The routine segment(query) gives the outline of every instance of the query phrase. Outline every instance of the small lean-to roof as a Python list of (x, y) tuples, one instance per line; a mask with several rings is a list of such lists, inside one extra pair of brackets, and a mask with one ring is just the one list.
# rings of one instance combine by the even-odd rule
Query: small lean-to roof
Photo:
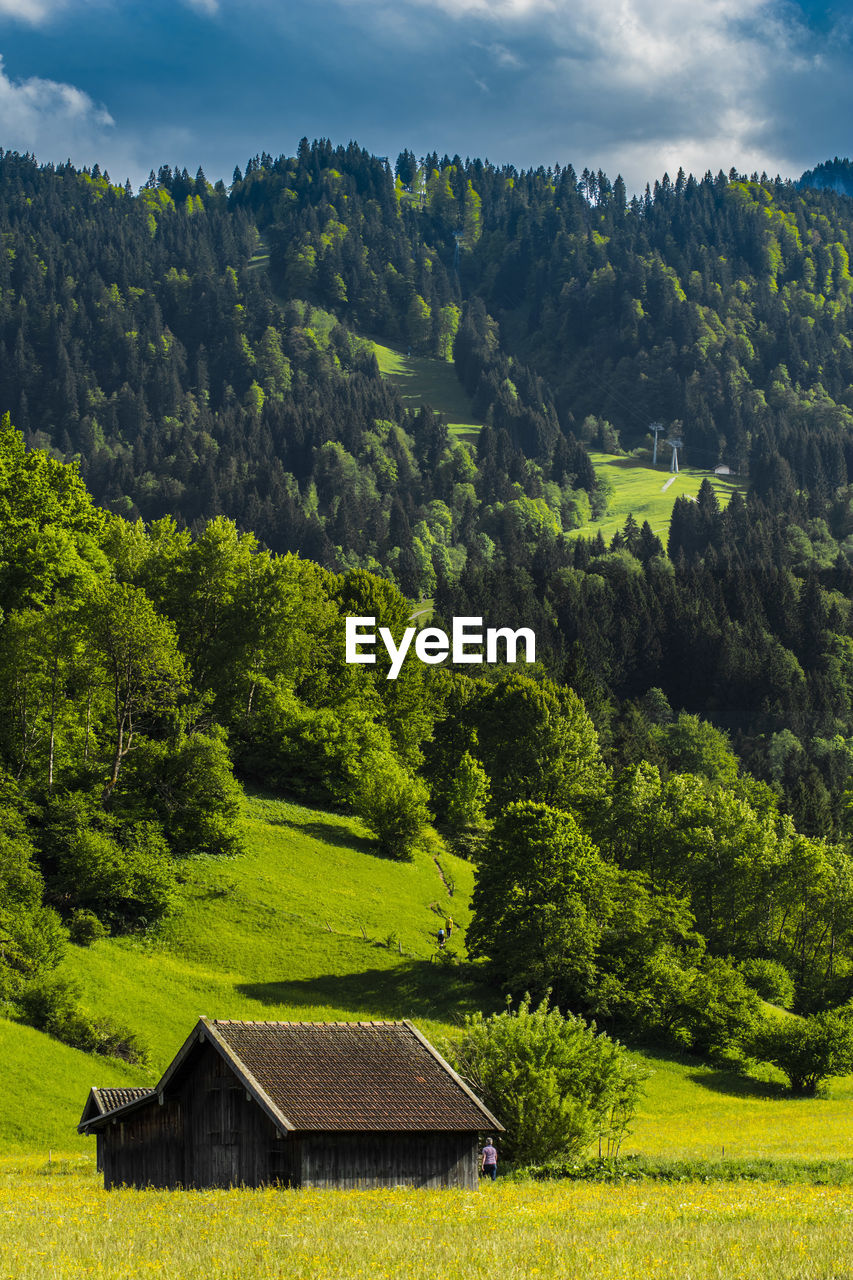
[(148, 1087), (115, 1087), (101, 1088), (93, 1086), (90, 1090), (78, 1127), (85, 1125), (90, 1121), (148, 1097), (153, 1096), (155, 1091)]

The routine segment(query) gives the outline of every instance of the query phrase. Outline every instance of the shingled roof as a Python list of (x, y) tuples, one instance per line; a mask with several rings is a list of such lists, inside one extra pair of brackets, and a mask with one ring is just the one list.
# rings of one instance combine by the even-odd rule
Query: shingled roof
[(155, 1089), (158, 1094), (165, 1094), (199, 1044), (207, 1040), (222, 1054), (244, 1085), (280, 1128), (290, 1131), (344, 1130), (475, 1131), (502, 1127), (455, 1072), (410, 1022), (309, 1023), (220, 1021), (202, 1018)]
[(102, 1088), (93, 1086), (90, 1090), (80, 1121), (81, 1126), (94, 1119), (117, 1110), (129, 1104), (154, 1095), (155, 1090), (148, 1087), (116, 1087)]

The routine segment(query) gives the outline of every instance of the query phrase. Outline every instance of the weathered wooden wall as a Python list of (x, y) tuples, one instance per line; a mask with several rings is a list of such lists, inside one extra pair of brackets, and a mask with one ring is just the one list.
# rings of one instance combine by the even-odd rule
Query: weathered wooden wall
[(216, 1050), (208, 1043), (200, 1051), (182, 1089), (181, 1100), (185, 1116), (184, 1139), (184, 1166), (187, 1186), (199, 1187), (257, 1186), (277, 1181), (287, 1184), (299, 1181), (297, 1145), (291, 1137), (279, 1138), (275, 1127), (256, 1102), (248, 1097), (245, 1089)]
[(107, 1123), (103, 1131), (102, 1155), (105, 1189), (123, 1185), (136, 1186), (176, 1187), (184, 1184), (183, 1147), (183, 1119), (181, 1107), (176, 1100), (166, 1100), (162, 1106), (155, 1101), (124, 1119)]
[(461, 1187), (476, 1189), (478, 1182), (478, 1136), (469, 1132), (383, 1132), (341, 1133), (326, 1132), (301, 1135), (301, 1182), (303, 1186), (354, 1188), (367, 1188), (405, 1185), (419, 1187)]

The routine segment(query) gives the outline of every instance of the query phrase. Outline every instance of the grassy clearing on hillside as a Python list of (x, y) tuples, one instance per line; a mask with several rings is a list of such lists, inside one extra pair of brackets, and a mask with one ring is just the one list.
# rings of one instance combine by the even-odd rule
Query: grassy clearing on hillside
[(427, 404), (436, 412), (446, 415), (451, 435), (467, 442), (474, 442), (483, 424), (474, 421), (470, 401), (459, 380), (452, 363), (434, 358), (411, 356), (374, 341), (373, 345), (381, 374), (398, 387), (405, 407), (413, 410)]
[(267, 269), (269, 267), (270, 251), (269, 245), (263, 233), (256, 229), (256, 244), (254, 252), (248, 264), (249, 270), (257, 270), (261, 268)]
[(673, 504), (678, 496), (696, 496), (703, 480), (708, 478), (716, 492), (721, 506), (725, 507), (736, 488), (744, 489), (744, 482), (735, 478), (728, 480), (709, 475), (707, 471), (686, 467), (674, 477), (660, 463), (658, 469), (652, 469), (649, 460), (590, 451), (590, 456), (597, 473), (606, 475), (614, 490), (603, 518), (592, 522), (573, 532), (573, 536), (591, 537), (600, 531), (608, 542), (632, 512), (639, 526), (647, 519), (653, 530), (666, 544)]
[(8, 1167), (0, 1176), (0, 1274), (22, 1280), (94, 1278), (98, 1280), (134, 1280), (138, 1277), (181, 1276), (181, 1280), (354, 1277), (376, 1280), (471, 1280), (497, 1276), (511, 1280), (594, 1276), (665, 1280), (718, 1280), (722, 1278), (797, 1280), (850, 1276), (849, 1257), (853, 1242), (853, 1192), (852, 1188), (764, 1185), (601, 1186), (585, 1184), (487, 1184), (480, 1192), (404, 1190), (377, 1192), (249, 1191), (171, 1192), (102, 1191), (92, 1173), (50, 1176)]
[[(474, 867), (449, 855), (439, 855), (446, 882), (456, 890), (451, 897), (431, 853), (419, 852), (412, 863), (396, 863), (376, 856), (374, 841), (356, 819), (259, 797), (246, 800), (243, 824), (248, 852), (237, 859), (191, 859), (184, 864), (184, 903), (156, 937), (105, 939), (88, 948), (70, 947), (67, 967), (82, 985), (85, 1006), (133, 1027), (152, 1050), (151, 1069), (126, 1067), (74, 1051), (29, 1028), (0, 1020), (0, 1050), (14, 1068), (14, 1086), (0, 1111), (0, 1148), (87, 1149), (73, 1133), (89, 1086), (122, 1082), (153, 1083), (160, 1075), (200, 1015), (261, 1020), (326, 1020), (412, 1017), (430, 1038), (441, 1038), (464, 1011), (489, 1005), (495, 997), (436, 960), (435, 934), (448, 913), (459, 926), (448, 948), (463, 957)], [(50, 1082), (33, 1114), (30, 1082), (35, 1076)]]

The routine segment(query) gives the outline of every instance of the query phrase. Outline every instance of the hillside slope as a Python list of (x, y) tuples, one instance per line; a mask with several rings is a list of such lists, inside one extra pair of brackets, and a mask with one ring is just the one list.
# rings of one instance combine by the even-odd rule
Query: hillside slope
[(725, 507), (735, 489), (745, 490), (745, 483), (736, 478), (724, 479), (699, 468), (684, 467), (673, 476), (664, 463), (653, 469), (647, 456), (630, 456), (591, 451), (590, 456), (598, 477), (603, 480), (609, 493), (607, 507), (601, 517), (571, 531), (572, 536), (592, 537), (599, 531), (608, 542), (618, 530), (622, 529), (628, 516), (633, 515), (638, 524), (648, 521), (653, 531), (666, 545), (673, 505), (678, 497), (685, 496), (695, 499), (703, 482), (707, 477), (715, 492), (721, 509)]
[[(442, 853), (439, 866), (429, 853), (418, 853), (413, 863), (395, 863), (374, 856), (374, 845), (356, 820), (254, 797), (247, 800), (243, 824), (248, 853), (236, 859), (201, 859), (186, 863), (183, 905), (156, 937), (105, 939), (88, 948), (71, 947), (67, 967), (82, 985), (84, 1005), (132, 1027), (151, 1049), (151, 1067), (133, 1067), (74, 1051), (29, 1028), (0, 1019), (0, 1055), (11, 1083), (11, 1103), (0, 1112), (0, 1148), (75, 1147), (74, 1128), (90, 1085), (154, 1082), (201, 1013), (223, 1018), (320, 1020), (413, 1017), (428, 1035), (442, 1035), (458, 1013), (484, 1004), (489, 996), (458, 977), (459, 970), (434, 962), (436, 931), (449, 913), (460, 926), (449, 950), (461, 952), (473, 876), (472, 866)], [(45, 1082), (34, 1100), (32, 1079)]]
[[(410, 865), (381, 860), (357, 820), (260, 797), (247, 798), (243, 822), (249, 852), (236, 859), (187, 862), (184, 906), (157, 938), (106, 939), (88, 948), (71, 948), (70, 966), (83, 986), (86, 1005), (130, 1024), (151, 1046), (151, 1068), (134, 1067), (77, 1052), (27, 1027), (0, 1019), (0, 1053), (6, 1080), (5, 1102), (0, 1115), (0, 1152), (53, 1150), (91, 1154), (91, 1147), (74, 1129), (90, 1085), (154, 1082), (200, 1014), (225, 1018), (318, 1020), (411, 1017), (432, 1038), (447, 1035), (468, 1009), (495, 1007), (495, 994), (471, 981), (465, 970), (436, 962), (435, 933), (448, 911), (459, 927), (450, 948), (464, 957), (462, 934), (468, 921), (474, 867), (453, 857), (420, 852)], [(853, 1079), (836, 1082), (827, 1098), (816, 1101), (779, 1098), (776, 1084), (734, 1077), (689, 1059), (679, 1060), (646, 1053), (639, 1055), (653, 1072), (626, 1150), (664, 1156), (832, 1158), (848, 1154), (853, 1140)]]

